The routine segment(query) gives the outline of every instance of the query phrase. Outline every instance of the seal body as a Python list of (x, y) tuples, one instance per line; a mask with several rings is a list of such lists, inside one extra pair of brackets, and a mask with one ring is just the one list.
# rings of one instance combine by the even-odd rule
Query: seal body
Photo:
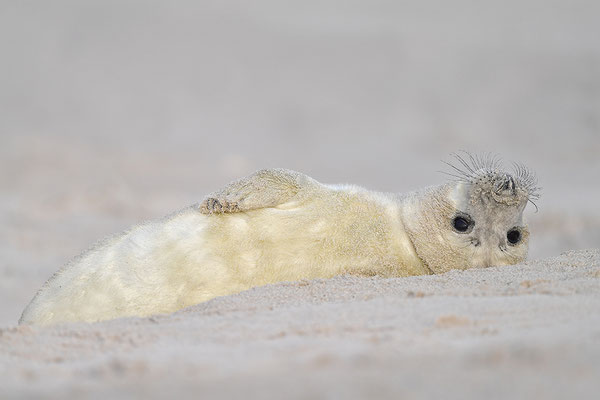
[[(263, 170), (208, 196), (202, 202), (160, 220), (145, 223), (104, 241), (66, 265), (46, 283), (23, 312), (20, 323), (44, 324), (74, 321), (92, 322), (126, 316), (142, 316), (170, 312), (220, 296), (275, 282), (317, 278), (327, 278), (342, 274), (391, 277), (439, 273), (455, 268), (459, 269), (516, 263), (525, 259), (527, 251), (527, 232), (522, 222), (523, 200), (514, 205), (492, 204), (494, 215), (488, 209), (476, 210), (478, 201), (472, 202), (473, 183), (468, 181), (451, 183), (402, 196), (373, 192), (351, 185), (325, 185), (297, 172), (282, 170)], [(451, 227), (457, 213), (470, 214), (480, 232), (471, 231), (468, 235), (478, 235), (477, 243)], [(522, 241), (506, 251), (506, 231), (516, 226), (522, 233)]]

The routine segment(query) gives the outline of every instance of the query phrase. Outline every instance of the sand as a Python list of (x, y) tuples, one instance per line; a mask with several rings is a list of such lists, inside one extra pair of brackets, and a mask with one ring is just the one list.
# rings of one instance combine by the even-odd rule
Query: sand
[(413, 398), (432, 397), (453, 399), (506, 398), (597, 398), (600, 382), (600, 250), (569, 252), (560, 256), (513, 266), (452, 272), (441, 275), (389, 279), (342, 276), (331, 279), (274, 284), (216, 299), (173, 314), (140, 319), (128, 318), (93, 324), (68, 324), (47, 328), (20, 326), (0, 330), (0, 385), (2, 398), (15, 397), (44, 398), (124, 398), (134, 395), (145, 398), (178, 397), (228, 398)]
[[(215, 1), (56, 0), (32, 2), (0, 1), (0, 398), (35, 397), (145, 397), (364, 398), (369, 397), (508, 398), (595, 398), (599, 388), (598, 253), (600, 246), (600, 3), (593, 0), (556, 1), (520, 0), (487, 1), (389, 0)], [(354, 183), (379, 191), (402, 192), (445, 182), (443, 162), (460, 149), (500, 154), (507, 162), (524, 162), (536, 172), (543, 190), (537, 214), (531, 204), (525, 211), (531, 230), (530, 262), (524, 265), (393, 280), (340, 277), (331, 280), (274, 285), (215, 300), (174, 315), (41, 329), (15, 326), (22, 310), (50, 275), (97, 240), (142, 221), (160, 217), (195, 202), (226, 183), (261, 168), (280, 167), (299, 170), (325, 183)]]

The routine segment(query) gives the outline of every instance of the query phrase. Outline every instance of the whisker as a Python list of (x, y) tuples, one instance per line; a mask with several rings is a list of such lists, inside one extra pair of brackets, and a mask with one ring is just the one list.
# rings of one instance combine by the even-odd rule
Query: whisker
[(472, 176), (464, 171), (460, 169), (454, 165), (448, 162), (445, 161), (441, 161), (452, 168), (460, 174), (460, 175), (468, 180), (471, 179)]
[[(478, 178), (486, 178), (484, 181), (494, 183), (504, 177), (511, 180), (512, 192), (514, 195), (518, 190), (526, 192), (527, 201), (531, 202), (538, 211), (538, 207), (533, 201), (539, 199), (541, 188), (538, 186), (536, 174), (522, 163), (512, 162), (512, 167), (510, 173), (503, 171), (503, 164), (501, 159), (498, 155), (491, 152), (480, 154), (474, 154), (464, 150), (459, 151), (451, 154), (455, 162), (441, 161), (451, 168), (451, 172), (439, 171), (451, 177), (460, 181), (469, 181), (473, 182)], [(497, 186), (489, 187), (495, 194), (500, 195), (503, 191), (501, 183), (497, 183)]]
[[(452, 154), (471, 174), (472, 177), (472, 174), (475, 174), (475, 170), (459, 155), (455, 153)], [(469, 156), (472, 160), (472, 156), (468, 153), (464, 152)]]
[(539, 212), (537, 211), (539, 210), (537, 205), (529, 198), (526, 200), (531, 203), (532, 203), (535, 208), (535, 213)]
[(459, 176), (455, 174), (450, 173), (445, 171), (436, 171), (436, 172), (444, 174), (455, 178), (459, 181), (465, 181), (465, 178), (463, 176)]

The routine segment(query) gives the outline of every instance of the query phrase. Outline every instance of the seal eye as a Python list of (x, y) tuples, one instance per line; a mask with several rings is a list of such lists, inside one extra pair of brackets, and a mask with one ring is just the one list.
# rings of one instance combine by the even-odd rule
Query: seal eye
[(507, 240), (512, 244), (517, 244), (521, 239), (521, 234), (519, 230), (517, 229), (512, 229), (507, 232)]
[(465, 232), (469, 229), (470, 223), (466, 218), (461, 216), (458, 216), (454, 218), (453, 223), (454, 228), (459, 232)]

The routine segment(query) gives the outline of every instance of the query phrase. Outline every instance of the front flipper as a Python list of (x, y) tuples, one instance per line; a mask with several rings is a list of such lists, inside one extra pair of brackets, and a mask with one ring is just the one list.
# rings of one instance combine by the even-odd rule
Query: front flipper
[(301, 190), (318, 184), (315, 180), (303, 174), (294, 171), (282, 169), (265, 169), (231, 183), (221, 190), (211, 193), (201, 201), (198, 207), (199, 211), (204, 214), (242, 212), (260, 208), (273, 207), (286, 202), (298, 194)]

